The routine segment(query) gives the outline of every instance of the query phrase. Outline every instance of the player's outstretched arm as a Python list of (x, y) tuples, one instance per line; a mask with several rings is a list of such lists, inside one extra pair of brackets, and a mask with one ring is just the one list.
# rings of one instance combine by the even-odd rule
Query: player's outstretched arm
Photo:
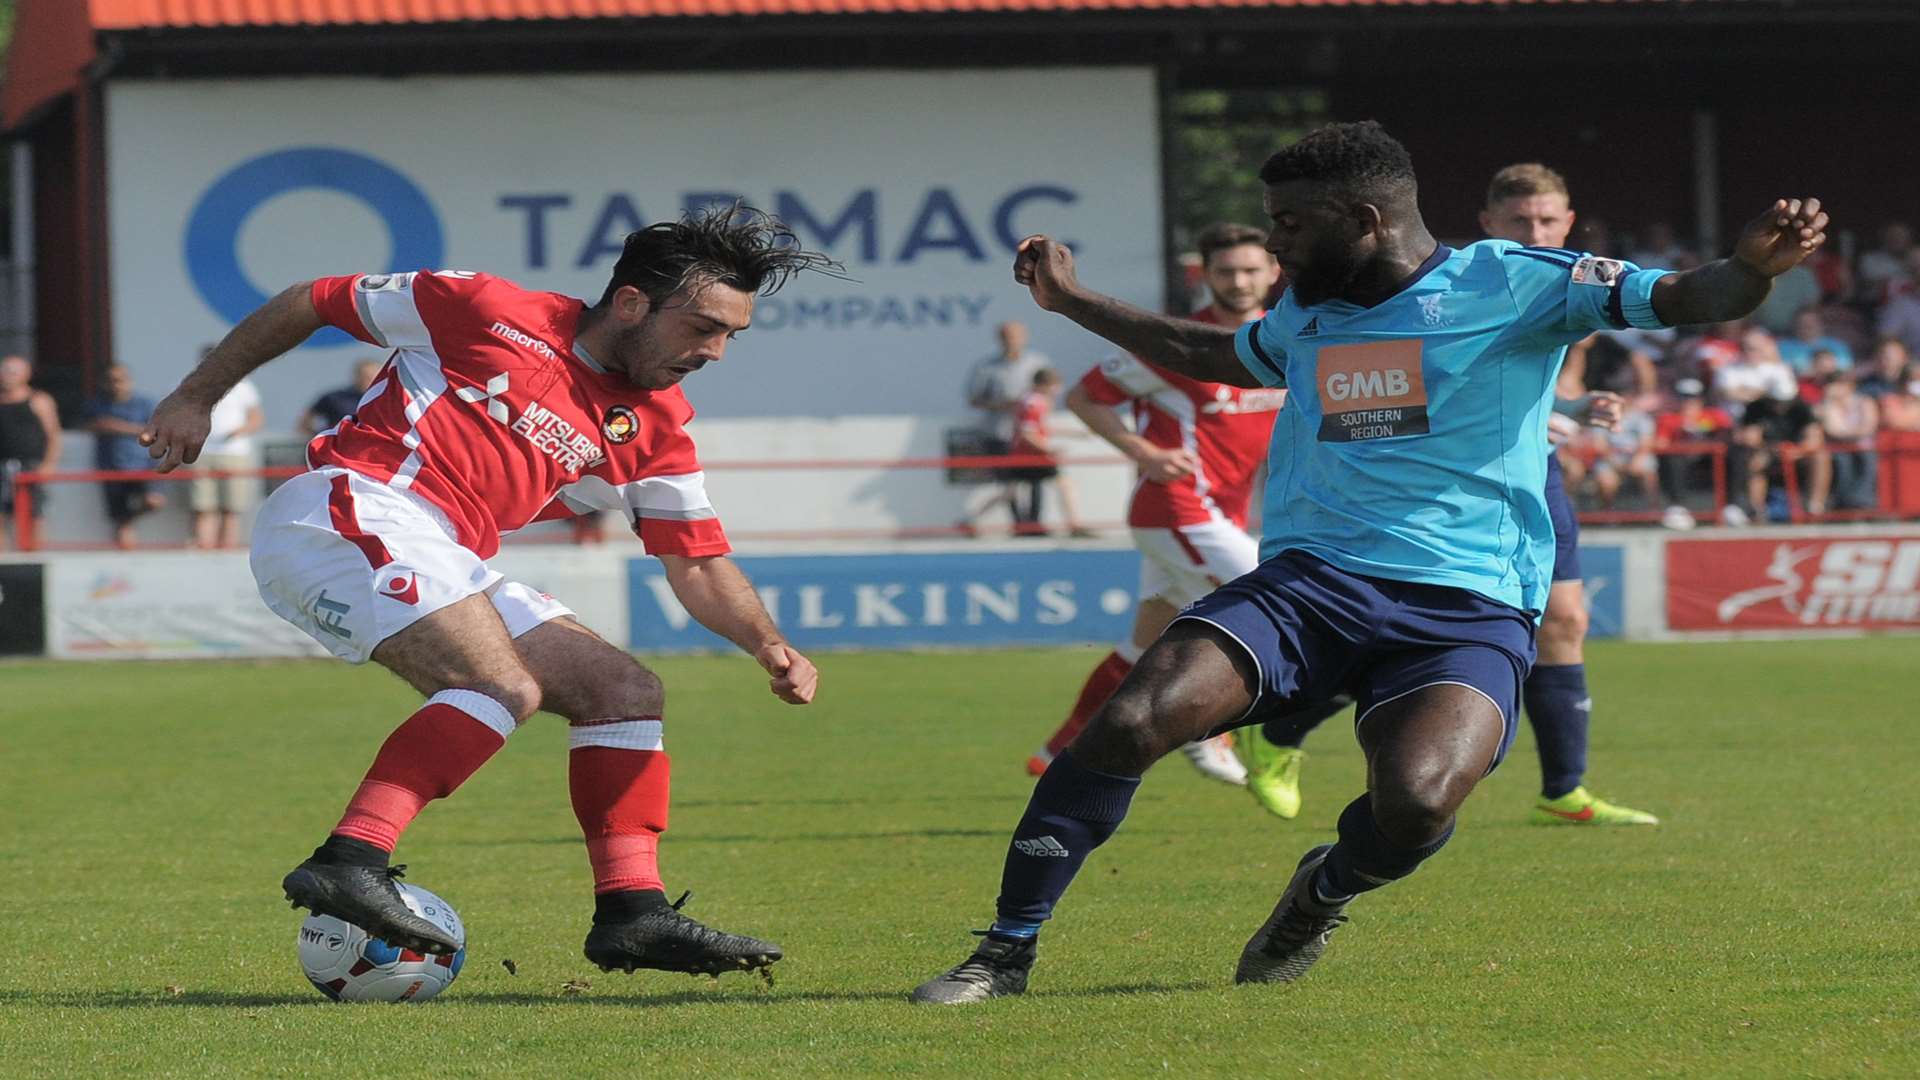
[(324, 325), (311, 299), (311, 281), (291, 286), (241, 321), (157, 407), (139, 438), (155, 462), (154, 469), (163, 473), (196, 461), (210, 430), (211, 410), (245, 375), (295, 347)]
[(1072, 253), (1066, 245), (1042, 234), (1023, 238), (1016, 250), (1014, 273), (1016, 282), (1029, 288), (1037, 304), (1046, 310), (1057, 312), (1116, 345), (1172, 371), (1198, 379), (1251, 388), (1261, 385), (1235, 356), (1232, 329), (1156, 314), (1085, 288), (1078, 282)]
[(1192, 453), (1184, 449), (1170, 449), (1158, 447), (1135, 433), (1115, 409), (1092, 399), (1081, 386), (1075, 386), (1066, 396), (1066, 406), (1096, 435), (1113, 446), (1138, 466), (1147, 479), (1155, 483), (1170, 483), (1191, 474), (1197, 465)]
[(725, 556), (687, 557), (662, 554), (660, 558), (670, 587), (685, 610), (705, 627), (735, 643), (757, 661), (770, 674), (770, 692), (790, 704), (808, 704), (814, 697), (819, 676), (812, 663), (784, 640), (745, 574)]
[(1668, 325), (1698, 325), (1742, 318), (1756, 309), (1769, 293), (1773, 279), (1791, 270), (1825, 243), (1829, 218), (1817, 198), (1780, 199), (1743, 229), (1733, 255), (1683, 273), (1666, 276), (1654, 284), (1651, 299), (1655, 313)]

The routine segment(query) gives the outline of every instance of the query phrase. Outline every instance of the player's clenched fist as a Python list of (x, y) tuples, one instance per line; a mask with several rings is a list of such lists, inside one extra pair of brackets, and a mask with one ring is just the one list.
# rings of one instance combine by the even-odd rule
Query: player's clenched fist
[(188, 400), (176, 393), (168, 396), (157, 406), (146, 428), (139, 437), (140, 444), (148, 449), (150, 456), (155, 460), (154, 471), (168, 473), (180, 465), (195, 463), (211, 430), (211, 406)]
[(1828, 217), (1817, 198), (1778, 199), (1768, 210), (1745, 226), (1737, 243), (1734, 258), (1765, 277), (1776, 277), (1785, 273), (1810, 255), (1825, 242)]
[(817, 671), (810, 661), (790, 646), (783, 643), (776, 643), (764, 647), (755, 653), (755, 658), (772, 677), (769, 688), (779, 699), (792, 704), (809, 704), (815, 695), (818, 679)]
[(1058, 310), (1069, 294), (1078, 288), (1073, 256), (1070, 249), (1063, 243), (1045, 235), (1032, 235), (1022, 240), (1017, 247), (1013, 274), (1016, 282), (1029, 288), (1037, 304), (1045, 310)]

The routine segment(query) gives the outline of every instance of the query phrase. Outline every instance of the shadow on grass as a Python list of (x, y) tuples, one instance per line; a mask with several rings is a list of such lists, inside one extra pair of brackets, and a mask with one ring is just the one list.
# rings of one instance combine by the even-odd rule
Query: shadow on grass
[[(682, 1006), (766, 1007), (784, 1004), (894, 1002), (906, 1006), (907, 989), (855, 991), (784, 991), (743, 983), (734, 985), (663, 993), (579, 993), (514, 991), (465, 993), (453, 989), (445, 999), (422, 1007), (563, 1005), (568, 1007), (647, 1008)], [(190, 991), (176, 995), (163, 991), (126, 990), (60, 991), (0, 990), (0, 1005), (68, 1009), (114, 1009), (184, 1007), (250, 1009), (280, 1006), (303, 1006), (334, 1009), (346, 1007), (315, 994), (273, 994)], [(1141, 982), (1039, 992), (1027, 996), (1040, 1000), (1175, 994), (1220, 989), (1216, 984), (1194, 981), (1179, 983)]]

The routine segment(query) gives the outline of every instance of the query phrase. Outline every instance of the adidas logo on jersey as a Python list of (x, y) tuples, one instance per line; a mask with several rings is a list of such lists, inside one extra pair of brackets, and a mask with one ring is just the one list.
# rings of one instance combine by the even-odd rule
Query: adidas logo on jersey
[(1298, 338), (1303, 338), (1314, 337), (1318, 335), (1319, 331), (1317, 316), (1310, 318), (1308, 323), (1300, 330), (1296, 336)]
[(1071, 853), (1056, 839), (1049, 835), (1033, 839), (1013, 841), (1013, 847), (1023, 854), (1035, 857), (1068, 857)]

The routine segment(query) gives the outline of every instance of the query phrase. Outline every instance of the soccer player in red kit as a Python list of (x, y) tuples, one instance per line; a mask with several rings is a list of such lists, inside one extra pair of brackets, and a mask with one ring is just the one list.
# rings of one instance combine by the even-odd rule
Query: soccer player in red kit
[(594, 875), (596, 906), (584, 953), (602, 969), (710, 972), (767, 966), (783, 955), (773, 943), (707, 928), (667, 903), (656, 862), (657, 839), (667, 826), (669, 759), (663, 748), (663, 686), (651, 671), (580, 624), (565, 606), (488, 568), (502, 537), (535, 521), (603, 510), (623, 513), (691, 615), (756, 658), (781, 701), (804, 705), (816, 694), (816, 668), (784, 640), (729, 553), (685, 425), (694, 414), (677, 384), (723, 355), (728, 340), (749, 326), (755, 298), (802, 270), (831, 268), (825, 256), (803, 250), (777, 221), (747, 209), (707, 209), (632, 233), (598, 303), (527, 289), (485, 274), (444, 270), (322, 278), (290, 287), (240, 323), (158, 408), (143, 438), (162, 473), (194, 461), (207, 435), (211, 405), (243, 376), (328, 325), (393, 351), (352, 415), (308, 444), (308, 472), (281, 485), (259, 510), (250, 562), (266, 605), (345, 660), (382, 664), (428, 698), (385, 742), (332, 834), (282, 882), (292, 904), (344, 919), (404, 949), (451, 954), (457, 943), (403, 905), (388, 861), (401, 833), (429, 801), (449, 796), (540, 708), (570, 723), (569, 788)]
[[(1122, 353), (1088, 372), (1068, 396), (1067, 405), (1095, 433), (1135, 462), (1141, 472), (1128, 509), (1128, 523), (1142, 558), (1138, 608), (1130, 639), (1118, 644), (1089, 675), (1069, 716), (1027, 764), (1030, 775), (1041, 776), (1055, 755), (1068, 746), (1123, 681), (1137, 659), (1184, 607), (1258, 565), (1258, 544), (1247, 531), (1253, 484), (1268, 452), (1275, 417), (1285, 400), (1285, 389), (1249, 389), (1194, 379)], [(1301, 742), (1312, 726), (1351, 703), (1342, 697), (1313, 714), (1276, 719), (1241, 738), (1252, 772), (1236, 758), (1230, 734), (1194, 742), (1183, 749), (1204, 776), (1247, 787), (1262, 806), (1285, 819), (1298, 815)], [(1204, 229), (1196, 241), (1211, 302), (1190, 316), (1196, 321), (1231, 326), (1259, 320), (1281, 275), (1261, 228), (1223, 222)], [(1117, 410), (1128, 407), (1132, 423)]]

